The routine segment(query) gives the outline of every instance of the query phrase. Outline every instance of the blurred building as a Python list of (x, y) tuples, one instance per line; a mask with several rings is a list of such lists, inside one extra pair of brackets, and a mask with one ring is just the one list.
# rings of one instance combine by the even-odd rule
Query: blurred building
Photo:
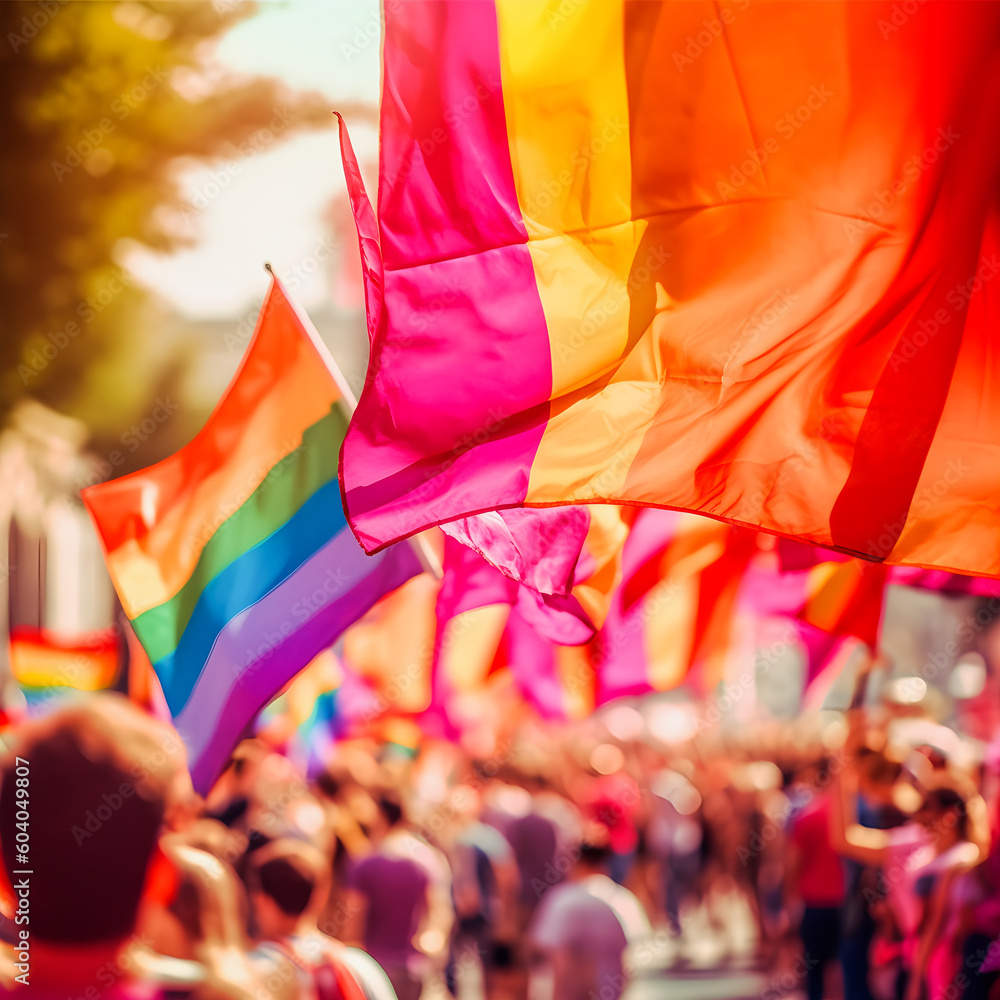
[[(94, 468), (95, 460), (83, 450), (89, 432), (81, 423), (58, 414), (33, 400), (25, 400), (14, 409), (0, 436), (0, 604), (0, 626), (5, 636), (46, 636), (70, 644), (113, 627), (117, 605), (96, 534), (77, 492), (81, 484), (101, 478)], [(11, 643), (0, 643), (0, 677), (7, 703), (11, 678)]]

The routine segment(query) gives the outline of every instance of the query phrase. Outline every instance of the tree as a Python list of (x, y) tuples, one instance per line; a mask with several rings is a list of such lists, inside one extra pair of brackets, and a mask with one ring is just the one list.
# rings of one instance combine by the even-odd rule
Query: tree
[(333, 125), (329, 101), (316, 94), (293, 93), (271, 78), (206, 77), (204, 53), (213, 40), (254, 10), (252, 5), (231, 0), (156, 2), (0, 3), (0, 134), (4, 135), (0, 156), (0, 420), (13, 403), (26, 394), (73, 415), (99, 386), (106, 426), (123, 426), (144, 402), (129, 383), (124, 360), (155, 319), (147, 299), (116, 263), (116, 251), (127, 238), (167, 251), (186, 239), (170, 222), (192, 207), (181, 199), (177, 185), (177, 158), (192, 157), (228, 168), (229, 163), (305, 129)]

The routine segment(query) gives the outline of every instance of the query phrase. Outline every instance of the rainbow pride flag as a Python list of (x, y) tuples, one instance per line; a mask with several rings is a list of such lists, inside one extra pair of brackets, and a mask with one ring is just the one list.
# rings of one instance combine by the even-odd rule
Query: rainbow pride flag
[(82, 636), (64, 637), (45, 629), (19, 626), (11, 630), (9, 644), (10, 673), (22, 688), (56, 688), (63, 687), (89, 691), (107, 689), (113, 684), (119, 671), (121, 652), (117, 630), (110, 628)]
[(345, 395), (325, 348), (274, 278), (261, 310), (253, 338), (235, 376), (203, 429), (188, 445), (154, 466), (81, 492), (103, 542), (107, 565), (125, 611), (156, 672), (174, 723), (188, 747), (193, 780), (201, 791), (208, 789), (253, 716), (304, 666), (383, 596), (422, 570), (408, 544), (367, 557), (346, 524), (337, 475), (337, 455), (346, 430)]
[(689, 510), (877, 561), (1000, 577), (1000, 358), (994, 334), (1000, 279), (1000, 62), (995, 58), (1000, 8), (993, 4), (926, 2), (899, 26), (898, 2), (564, 2), (414, 0), (385, 5), (377, 225), (352, 160), (344, 158), (362, 245), (373, 337), (369, 375), (342, 452), (345, 501), (352, 524), (368, 551), (433, 524), (493, 508), (607, 502)]
[(117, 680), (123, 657), (118, 631), (113, 627), (80, 635), (71, 636), (61, 635), (46, 629), (21, 625), (14, 627), (10, 632), (8, 649), (11, 674), (24, 695), (28, 716), (44, 715), (60, 707), (79, 691), (93, 691), (111, 688)]

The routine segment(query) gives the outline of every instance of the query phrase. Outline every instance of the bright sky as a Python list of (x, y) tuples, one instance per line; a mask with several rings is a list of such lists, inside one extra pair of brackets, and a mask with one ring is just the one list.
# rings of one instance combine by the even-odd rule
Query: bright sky
[[(199, 245), (165, 256), (140, 247), (131, 248), (124, 261), (139, 279), (190, 318), (229, 318), (259, 301), (267, 284), (262, 265), (268, 259), (280, 275), (315, 253), (327, 233), (321, 215), (333, 195), (344, 187), (336, 128), (304, 134), (244, 160), (236, 176), (198, 167), (183, 174), (183, 189), (198, 209), (194, 216)], [(331, 112), (342, 102), (367, 101), (377, 106), (379, 89), (380, 14), (378, 0), (273, 0), (262, 3), (256, 15), (232, 29), (215, 50), (218, 62), (237, 71), (277, 76), (293, 88), (319, 91), (330, 98)], [(326, 303), (329, 297), (326, 269), (319, 267), (295, 292), (306, 309)], [(347, 120), (359, 161), (374, 158), (378, 146), (375, 128)]]

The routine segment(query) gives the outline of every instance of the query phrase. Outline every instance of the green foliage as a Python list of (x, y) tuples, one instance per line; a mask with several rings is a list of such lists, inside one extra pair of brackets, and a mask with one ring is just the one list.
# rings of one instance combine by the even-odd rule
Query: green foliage
[(149, 402), (128, 374), (137, 340), (155, 336), (157, 311), (115, 262), (124, 239), (166, 251), (186, 240), (175, 220), (192, 208), (181, 200), (177, 187), (178, 165), (185, 156), (208, 162), (233, 159), (252, 150), (262, 150), (305, 128), (332, 126), (329, 102), (315, 94), (292, 94), (271, 78), (207, 78), (205, 54), (229, 27), (252, 12), (252, 5), (224, 0), (174, 0), (170, 2), (67, 2), (0, 3), (0, 136), (0, 302), (0, 418), (24, 394), (100, 426), (121, 426)]

